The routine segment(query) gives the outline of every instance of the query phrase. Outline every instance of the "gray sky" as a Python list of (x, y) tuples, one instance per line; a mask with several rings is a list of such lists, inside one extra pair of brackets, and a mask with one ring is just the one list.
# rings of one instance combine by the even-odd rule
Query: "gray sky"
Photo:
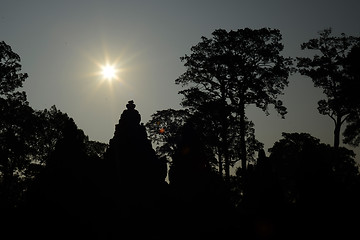
[[(332, 26), (334, 34), (360, 35), (360, 0), (320, 1), (313, 0), (293, 1), (289, 0), (209, 1), (184, 0), (178, 1), (135, 1), (92, 1), (60, 0), (33, 1), (2, 0), (0, 4), (0, 41), (5, 41), (22, 58), (23, 72), (30, 74), (24, 86), (31, 107), (41, 110), (53, 105), (73, 118), (79, 127), (93, 140), (108, 142), (114, 132), (114, 127), (128, 100), (133, 99), (142, 117), (142, 122), (146, 123), (155, 111), (170, 108), (179, 109), (181, 96), (176, 93), (182, 89), (173, 82), (185, 69), (179, 58), (190, 53), (190, 47), (197, 44), (202, 36), (210, 37), (214, 30), (220, 28), (234, 30), (247, 27), (252, 28), (270, 27), (279, 29), (283, 36), (284, 56), (297, 57), (305, 54), (300, 48), (300, 44), (318, 36), (318, 31)], [(309, 78), (296, 74), (290, 77), (290, 84), (281, 98), (289, 112), (283, 121), (274, 110), (267, 116), (259, 110), (249, 107), (247, 111), (248, 118), (254, 122), (258, 140), (264, 143), (266, 150), (281, 138), (281, 132), (306, 132), (326, 143), (333, 144), (333, 123), (330, 118), (319, 114), (317, 110), (317, 101), (323, 97), (321, 89), (315, 89)], [(111, 82), (105, 81), (97, 74), (100, 70), (99, 66), (107, 61), (115, 64), (122, 71), (118, 73), (119, 79)]]

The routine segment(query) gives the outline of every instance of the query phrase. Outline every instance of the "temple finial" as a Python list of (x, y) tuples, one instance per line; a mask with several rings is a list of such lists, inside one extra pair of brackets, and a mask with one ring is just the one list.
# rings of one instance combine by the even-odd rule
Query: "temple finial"
[(131, 100), (127, 102), (129, 103), (127, 105), (126, 103), (126, 108), (129, 110), (134, 110), (136, 106), (137, 105), (135, 105), (133, 100)]

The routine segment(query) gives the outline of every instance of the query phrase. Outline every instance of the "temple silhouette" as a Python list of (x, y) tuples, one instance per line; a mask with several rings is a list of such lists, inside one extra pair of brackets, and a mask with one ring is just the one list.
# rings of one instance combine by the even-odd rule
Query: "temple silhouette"
[(237, 227), (242, 225), (244, 229), (251, 229), (251, 223), (240, 221), (230, 200), (231, 195), (224, 181), (210, 166), (211, 153), (207, 149), (195, 125), (190, 122), (186, 123), (177, 133), (176, 146), (169, 169), (169, 183), (165, 180), (168, 173), (167, 162), (155, 154), (134, 101), (129, 101), (115, 126), (115, 131), (103, 157), (91, 157), (86, 154), (86, 149), (79, 132), (72, 123), (67, 127), (62, 140), (58, 142), (53, 153), (48, 160), (48, 164), (30, 191), (27, 208), (28, 212), (21, 216), (23, 227), (28, 229), (22, 237), (33, 237), (39, 239), (163, 239), (202, 239), (211, 238), (228, 239), (235, 235)]
[(139, 237), (154, 238), (159, 238), (163, 233), (163, 224), (159, 220), (161, 215), (165, 215), (166, 206), (168, 203), (168, 185), (165, 180), (167, 173), (167, 167), (166, 162), (159, 159), (152, 147), (150, 140), (148, 140), (146, 130), (143, 124), (140, 124), (141, 117), (133, 101), (129, 101), (118, 122), (115, 127), (115, 132), (113, 137), (109, 143), (109, 147), (106, 152), (104, 158), (106, 166), (105, 172), (109, 173), (105, 175), (108, 198), (108, 204), (111, 206), (109, 210), (111, 220), (107, 227), (112, 236), (109, 238), (117, 238), (121, 236), (131, 236), (136, 239)]
[(115, 127), (115, 133), (109, 143), (109, 147), (105, 154), (106, 170), (106, 176), (108, 200), (105, 205), (111, 207), (107, 211), (110, 215), (105, 218), (112, 219), (103, 227), (111, 228), (106, 231), (111, 233), (110, 239), (116, 239), (122, 236), (130, 236), (134, 239), (142, 238), (151, 239), (173, 239), (218, 237), (225, 236), (229, 227), (226, 215), (230, 210), (227, 200), (227, 193), (224, 189), (223, 182), (211, 169), (208, 161), (209, 157), (196, 131), (191, 124), (185, 125), (179, 134), (178, 147), (173, 157), (169, 172), (170, 184), (165, 181), (167, 174), (167, 163), (157, 156), (147, 136), (145, 127), (140, 123), (141, 117), (133, 101), (129, 101), (118, 122)]
[(156, 155), (147, 136), (145, 127), (140, 123), (141, 117), (139, 113), (135, 108), (136, 106), (133, 101), (129, 101), (126, 108), (121, 115), (119, 122), (115, 127), (114, 137), (110, 140), (108, 149), (105, 154), (105, 158), (109, 163), (115, 172), (116, 177), (115, 181), (117, 185), (124, 187), (127, 186), (131, 188), (136, 187), (144, 182), (147, 184), (164, 184), (167, 173), (166, 163), (159, 160)]

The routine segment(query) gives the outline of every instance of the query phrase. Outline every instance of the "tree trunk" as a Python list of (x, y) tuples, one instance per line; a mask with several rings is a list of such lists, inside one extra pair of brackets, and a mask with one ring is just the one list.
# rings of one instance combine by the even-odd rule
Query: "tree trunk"
[[(224, 156), (224, 162), (225, 178), (225, 182), (228, 184), (230, 181), (230, 164), (229, 153), (228, 148), (229, 150), (228, 131), (228, 126), (229, 128), (228, 119), (228, 113), (226, 109), (227, 103), (226, 104), (226, 99), (223, 97), (222, 101), (221, 116), (221, 120), (222, 128), (221, 132), (222, 138), (222, 143), (221, 147), (222, 147), (221, 151), (223, 156)], [(223, 94), (221, 96), (225, 96), (225, 89), (222, 89)]]
[(223, 168), (222, 159), (222, 155), (220, 151), (219, 150), (218, 157), (218, 163), (219, 173), (222, 178), (223, 175)]
[(224, 121), (223, 126), (224, 126), (222, 134), (223, 141), (222, 142), (222, 152), (224, 156), (224, 162), (225, 178), (225, 182), (228, 183), (230, 182), (230, 165), (228, 149), (228, 138), (227, 129), (227, 125), (226, 121)]
[(340, 132), (342, 123), (341, 118), (341, 116), (337, 116), (337, 118), (335, 122), (334, 137), (334, 148), (338, 148), (340, 144)]
[(14, 170), (13, 165), (11, 161), (8, 157), (7, 153), (6, 153), (4, 158), (2, 159), (4, 164), (3, 165), (3, 169), (2, 176), (3, 174), (2, 185), (3, 185), (2, 194), (3, 195), (1, 200), (2, 204), (4, 204), (5, 209), (13, 207), (16, 203), (14, 197), (16, 194), (15, 190), (12, 188), (14, 188), (14, 184), (16, 180), (14, 176)]
[(228, 183), (230, 182), (230, 166), (229, 155), (227, 151), (225, 153), (224, 166), (225, 164), (225, 182)]
[(245, 172), (246, 170), (247, 163), (246, 146), (245, 138), (246, 132), (245, 112), (245, 108), (244, 104), (241, 104), (241, 102), (239, 107), (240, 107), (239, 111), (240, 117), (240, 154), (242, 171)]

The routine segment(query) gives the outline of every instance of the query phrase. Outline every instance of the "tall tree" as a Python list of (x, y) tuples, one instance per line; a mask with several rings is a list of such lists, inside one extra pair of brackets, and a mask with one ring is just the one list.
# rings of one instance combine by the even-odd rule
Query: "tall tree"
[(219, 173), (222, 174), (223, 166), (224, 164), (225, 175), (225, 179), (228, 180), (230, 175), (230, 160), (231, 158), (230, 153), (231, 143), (230, 136), (231, 132), (230, 127), (236, 125), (229, 122), (236, 118), (231, 116), (231, 105), (227, 102), (228, 96), (227, 89), (229, 84), (225, 81), (216, 82), (217, 80), (210, 79), (206, 92), (196, 86), (179, 92), (185, 96), (182, 102), (182, 106), (189, 107), (192, 114), (191, 120), (196, 122), (196, 127), (202, 129), (202, 133), (207, 137), (207, 144), (213, 145), (214, 149), (218, 158)]
[[(297, 65), (301, 74), (308, 76), (312, 79), (315, 87), (322, 88), (326, 98), (318, 101), (318, 110), (320, 114), (327, 115), (333, 120), (335, 126), (334, 131), (334, 147), (339, 147), (340, 141), (341, 126), (350, 118), (354, 116), (354, 96), (356, 99), (360, 89), (357, 83), (358, 79), (354, 78), (349, 75), (349, 68), (346, 67), (349, 53), (353, 47), (360, 44), (360, 37), (347, 36), (343, 32), (340, 37), (332, 36), (332, 29), (326, 29), (318, 33), (319, 37), (315, 39), (311, 39), (301, 45), (301, 49), (316, 50), (319, 54), (314, 55), (312, 58), (306, 57), (299, 57)], [(356, 91), (354, 87), (358, 89)]]
[(347, 71), (348, 69), (349, 76), (348, 74), (350, 80), (345, 88), (346, 94), (349, 100), (349, 105), (352, 106), (353, 112), (347, 119), (346, 123), (347, 123), (346, 127), (343, 133), (344, 138), (343, 141), (345, 144), (349, 144), (353, 146), (359, 146), (360, 142), (360, 99), (358, 96), (360, 89), (360, 45), (353, 47), (347, 57), (346, 66)]
[(26, 155), (30, 150), (27, 143), (33, 131), (32, 127), (32, 115), (33, 111), (28, 105), (25, 92), (19, 92), (18, 88), (22, 87), (23, 83), (27, 77), (27, 73), (21, 73), (21, 67), (19, 55), (12, 51), (11, 47), (2, 41), (0, 44), (0, 200), (0, 207), (13, 207), (18, 201), (22, 188), (24, 170), (29, 165), (29, 161), (26, 161)]
[[(279, 54), (283, 49), (280, 31), (276, 29), (263, 28), (258, 30), (246, 28), (235, 31), (227, 31), (222, 29), (214, 30), (212, 38), (202, 37), (201, 42), (191, 48), (192, 53), (181, 58), (185, 63), (186, 71), (177, 79), (175, 83), (190, 87), (180, 92), (184, 97), (182, 104), (196, 109), (204, 103), (215, 100), (220, 102), (219, 110), (232, 108), (232, 111), (220, 114), (218, 123), (220, 124), (223, 142), (225, 155), (228, 155), (229, 139), (229, 127), (233, 124), (239, 124), (239, 150), (242, 162), (242, 169), (246, 170), (247, 160), (246, 137), (246, 118), (245, 109), (250, 104), (254, 104), (268, 114), (268, 104), (274, 105), (276, 109), (283, 117), (286, 113), (286, 109), (277, 97), (287, 85), (292, 63), (291, 58), (285, 58)], [(229, 168), (230, 162), (228, 156), (225, 160), (225, 169)]]
[(218, 170), (220, 176), (223, 176), (223, 172), (225, 169), (225, 180), (229, 180), (230, 173), (229, 171), (229, 167), (231, 163), (232, 154), (231, 150), (235, 141), (236, 135), (232, 130), (233, 125), (229, 124), (230, 111), (229, 107), (224, 104), (223, 100), (219, 99), (212, 100), (214, 101), (209, 100), (206, 102), (202, 102), (193, 113), (193, 116), (189, 120), (196, 128), (205, 145), (208, 151), (212, 151), (212, 156), (218, 156), (210, 161)]

